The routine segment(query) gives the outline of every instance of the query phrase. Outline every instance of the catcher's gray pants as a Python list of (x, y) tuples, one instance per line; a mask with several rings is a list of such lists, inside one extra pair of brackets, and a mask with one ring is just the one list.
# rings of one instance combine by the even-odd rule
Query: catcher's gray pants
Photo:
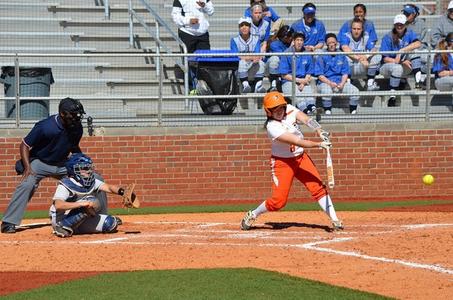
[[(21, 223), (27, 204), (31, 199), (41, 180), (48, 177), (59, 179), (66, 175), (66, 168), (49, 165), (37, 159), (36, 159), (31, 162), (31, 167), (35, 175), (30, 175), (21, 182), (17, 187), (4, 214), (2, 221), (13, 224), (18, 225)], [(101, 209), (100, 213), (107, 213), (107, 197), (105, 192), (100, 192), (96, 195), (101, 204)], [(98, 174), (94, 174), (97, 179), (103, 180)]]
[(241, 60), (239, 61), (238, 72), (238, 77), (241, 79), (248, 78), (253, 79), (256, 77), (264, 77), (265, 65), (263, 61), (259, 61), (255, 63), (251, 61), (247, 61)]
[[(316, 105), (315, 104), (316, 100), (315, 98), (310, 96), (306, 96), (306, 94), (311, 94), (313, 93), (312, 89), (310, 85), (306, 85), (302, 91), (301, 92), (296, 84), (295, 89), (295, 99), (291, 98), (293, 103), (298, 109), (303, 110), (310, 104)], [(292, 95), (292, 82), (288, 81), (282, 85), (282, 90), (284, 94), (287, 94)]]
[(390, 78), (390, 88), (394, 89), (398, 88), (402, 77), (407, 77), (411, 73), (413, 69), (421, 69), (421, 60), (419, 54), (412, 54), (407, 56), (407, 60), (408, 58), (412, 64), (412, 68), (407, 68), (401, 64), (391, 63), (385, 63), (380, 69), (380, 73), (386, 78)]
[(435, 81), (435, 87), (440, 91), (452, 91), (453, 89), (453, 76), (443, 76), (445, 77), (437, 78)]
[[(353, 85), (348, 81), (347, 81), (343, 88), (342, 93), (358, 94), (359, 92), (358, 88)], [(318, 88), (321, 94), (329, 94), (333, 93), (332, 87), (326, 83), (322, 83), (318, 85)], [(328, 107), (332, 107), (332, 97), (330, 96), (324, 96), (323, 95), (322, 100), (323, 107), (327, 108)], [(350, 96), (349, 99), (349, 104), (353, 106), (357, 106), (360, 97), (358, 96)]]
[(350, 59), (349, 58), (349, 63), (351, 71), (351, 77), (354, 78), (366, 78), (366, 76), (371, 76), (374, 78), (380, 66), (381, 58), (382, 60), (382, 55), (374, 55), (369, 58), (368, 59), (369, 63), (368, 67), (365, 67), (362, 63), (358, 62), (354, 62)]

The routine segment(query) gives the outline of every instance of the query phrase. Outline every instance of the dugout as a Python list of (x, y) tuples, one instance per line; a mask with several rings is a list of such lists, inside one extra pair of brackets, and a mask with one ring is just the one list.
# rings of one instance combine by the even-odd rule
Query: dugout
[[(51, 68), (31, 68), (21, 67), (19, 72), (20, 84), (19, 93), (20, 97), (48, 97), (50, 94), (50, 87), (54, 82)], [(49, 116), (49, 100), (20, 100), (20, 119), (42, 119)], [(16, 84), (15, 67), (11, 66), (3, 66), (1, 72), (0, 80), (4, 85), (4, 91), (5, 97), (16, 97)], [(5, 100), (5, 114), (6, 118), (15, 118), (16, 114), (16, 100)]]
[[(193, 64), (196, 70), (196, 89), (198, 95), (237, 95), (239, 92), (237, 73), (239, 62), (239, 56), (201, 56), (194, 59)], [(237, 106), (238, 98), (215, 98), (213, 99), (198, 99), (200, 106), (205, 114), (212, 115), (231, 115)], [(212, 54), (227, 53), (233, 53), (229, 50), (198, 50), (194, 53)]]

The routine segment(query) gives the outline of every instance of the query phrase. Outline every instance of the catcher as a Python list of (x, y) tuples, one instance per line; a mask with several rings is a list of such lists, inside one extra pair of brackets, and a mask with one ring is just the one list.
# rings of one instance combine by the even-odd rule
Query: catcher
[(50, 208), (49, 215), (50, 216), (54, 234), (59, 237), (63, 238), (72, 236), (74, 234), (107, 233), (117, 232), (117, 227), (123, 222), (117, 217), (101, 213), (101, 203), (95, 196), (98, 191), (103, 191), (109, 193), (117, 194), (123, 197), (123, 206), (128, 207), (139, 208), (139, 202), (133, 190), (135, 185), (124, 188), (108, 184), (94, 177), (93, 164), (91, 158), (82, 153), (73, 153), (65, 164), (68, 176), (61, 179), (53, 198), (53, 203)]

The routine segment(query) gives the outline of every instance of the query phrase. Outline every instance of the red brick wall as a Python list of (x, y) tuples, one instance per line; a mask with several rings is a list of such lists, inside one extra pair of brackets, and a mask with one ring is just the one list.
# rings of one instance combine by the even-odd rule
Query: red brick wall
[[(97, 168), (109, 183), (124, 184), (135, 182), (143, 202), (151, 204), (185, 201), (204, 201), (208, 203), (216, 201), (235, 200), (261, 201), (270, 194), (270, 174), (268, 161), (270, 144), (265, 132), (255, 127), (247, 133), (229, 134), (198, 134), (130, 136), (125, 135), (98, 137), (84, 137), (81, 146), (95, 161)], [(335, 172), (336, 186), (332, 193), (335, 201), (367, 199), (387, 200), (391, 199), (438, 198), (453, 198), (453, 129), (443, 129), (359, 131), (355, 132), (346, 130), (336, 132), (332, 129), (334, 147), (332, 151)], [(0, 207), (4, 208), (20, 179), (13, 170), (15, 160), (19, 158), (19, 145), (21, 138), (0, 138), (0, 178), (3, 189), (0, 198)], [(45, 179), (32, 200), (32, 205), (47, 205), (55, 189), (55, 180)], [(317, 165), (321, 174), (325, 179), (325, 155), (320, 149), (308, 149), (309, 153)], [(289, 197), (308, 200), (308, 196), (301, 184), (295, 183)], [(424, 173), (432, 173), (437, 181), (431, 186), (423, 186), (421, 179)], [(313, 133), (308, 133), (306, 138), (313, 138)]]

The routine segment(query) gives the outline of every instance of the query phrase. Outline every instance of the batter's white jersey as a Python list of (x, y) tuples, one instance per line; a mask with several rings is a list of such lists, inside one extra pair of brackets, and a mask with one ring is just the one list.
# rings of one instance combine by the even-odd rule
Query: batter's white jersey
[(289, 104), (288, 103), (286, 111), (286, 117), (281, 121), (274, 120), (270, 120), (267, 125), (267, 132), (269, 137), (272, 141), (272, 155), (276, 157), (287, 158), (296, 157), (302, 154), (304, 150), (302, 147), (281, 142), (276, 139), (283, 134), (288, 132), (296, 135), (303, 139), (304, 137), (297, 123), (296, 117), (299, 110), (295, 107)]

